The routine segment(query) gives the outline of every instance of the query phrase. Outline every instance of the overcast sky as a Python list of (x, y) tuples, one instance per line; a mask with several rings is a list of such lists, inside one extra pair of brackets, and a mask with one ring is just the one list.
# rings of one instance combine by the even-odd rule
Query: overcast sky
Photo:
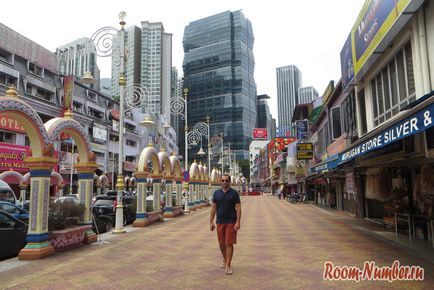
[[(166, 32), (173, 34), (173, 65), (177, 67), (179, 73), (183, 75), (182, 68), (183, 55), (182, 40), (185, 26), (192, 21), (229, 10), (234, 11), (241, 9), (246, 17), (252, 22), (254, 36), (255, 77), (258, 94), (267, 94), (272, 98), (269, 102), (272, 115), (277, 118), (276, 67), (294, 64), (302, 71), (303, 86), (314, 86), (321, 96), (330, 80), (337, 81), (340, 77), (340, 51), (348, 35), (365, 0), (270, 0), (266, 1), (244, 0), (192, 0), (174, 1), (104, 0), (77, 0), (69, 1), (39, 0), (15, 0), (9, 9), (5, 8), (0, 19), (0, 22), (35, 42), (52, 51), (56, 48), (82, 37), (89, 37), (98, 29), (105, 26), (119, 27), (118, 12), (127, 11), (126, 26), (135, 25), (140, 26), (141, 21), (162, 22)], [(106, 61), (98, 61), (102, 77), (110, 77), (110, 64)]]

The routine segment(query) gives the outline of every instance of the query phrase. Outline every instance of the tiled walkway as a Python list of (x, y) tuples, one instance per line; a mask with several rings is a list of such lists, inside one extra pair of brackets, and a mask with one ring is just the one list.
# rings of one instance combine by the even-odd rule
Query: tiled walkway
[[(312, 205), (300, 204), (293, 205), (270, 196), (242, 197), (243, 216), (233, 261), (233, 275), (227, 277), (219, 267), (221, 260), (215, 233), (209, 231), (209, 209), (202, 209), (185, 216), (144, 228), (136, 228), (121, 236), (112, 236), (104, 242), (54, 255), (42, 260), (21, 262), (15, 259), (0, 262), (0, 289), (200, 289), (312, 289), (327, 288), (346, 289), (350, 288), (361, 289), (371, 288), (390, 289), (434, 289), (434, 264), (414, 256), (411, 251), (368, 233), (369, 229), (362, 230), (361, 224), (353, 223), (345, 215), (327, 212)], [(403, 265), (419, 265), (425, 269), (425, 281), (395, 281), (391, 283), (384, 281), (324, 281), (322, 277), (325, 262), (330, 261), (337, 265), (344, 265), (362, 267), (364, 261), (374, 261), (378, 265), (391, 266), (395, 259)], [(15, 266), (7, 271), (8, 266)]]

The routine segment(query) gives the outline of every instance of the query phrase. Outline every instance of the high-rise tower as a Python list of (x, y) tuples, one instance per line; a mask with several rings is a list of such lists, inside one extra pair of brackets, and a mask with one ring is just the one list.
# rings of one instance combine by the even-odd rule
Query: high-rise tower
[(185, 55), (183, 64), (184, 74), (184, 85), (190, 88), (188, 99), (188, 124), (190, 129), (198, 121), (204, 121), (208, 114), (211, 118), (211, 134), (217, 130), (224, 133), (224, 140), (226, 146), (230, 142), (231, 149), (236, 151), (237, 160), (248, 159), (249, 145), (252, 139), (252, 131), (256, 124), (257, 113), (256, 102), (256, 86), (253, 75), (255, 63), (253, 53), (253, 46), (254, 40), (251, 22), (239, 11), (233, 12), (227, 11), (192, 22), (185, 28), (183, 43)]
[(295, 131), (291, 123), (292, 116), (295, 105), (299, 104), (298, 94), (298, 90), (302, 84), (302, 73), (297, 67), (293, 65), (287, 66), (276, 68), (277, 86), (278, 108), (278, 125), (280, 129), (291, 130), (291, 136), (295, 136)]

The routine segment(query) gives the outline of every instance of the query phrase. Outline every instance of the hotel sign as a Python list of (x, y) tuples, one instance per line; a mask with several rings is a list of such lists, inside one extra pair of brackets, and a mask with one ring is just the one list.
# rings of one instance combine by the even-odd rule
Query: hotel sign
[(0, 129), (2, 130), (11, 131), (19, 133), (26, 133), (26, 132), (22, 125), (18, 123), (19, 122), (15, 120), (8, 117), (8, 116), (0, 114)]

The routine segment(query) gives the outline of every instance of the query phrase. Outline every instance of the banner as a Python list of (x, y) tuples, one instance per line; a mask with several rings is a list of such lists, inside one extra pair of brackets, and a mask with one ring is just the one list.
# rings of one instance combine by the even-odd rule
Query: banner
[[(29, 172), (30, 170), (25, 164), (24, 160), (29, 154), (30, 150), (30, 146), (24, 146), (7, 143), (0, 142), (0, 170), (1, 172), (10, 170), (18, 172)], [(57, 162), (53, 169), (54, 171), (58, 171), (58, 164)], [(55, 151), (55, 157), (58, 158), (58, 151)]]
[(72, 111), (73, 96), (74, 80), (74, 76), (65, 76), (64, 79), (64, 95), (63, 110), (64, 112), (68, 110), (68, 109)]
[(268, 139), (268, 132), (266, 128), (254, 128), (253, 131), (253, 139)]

